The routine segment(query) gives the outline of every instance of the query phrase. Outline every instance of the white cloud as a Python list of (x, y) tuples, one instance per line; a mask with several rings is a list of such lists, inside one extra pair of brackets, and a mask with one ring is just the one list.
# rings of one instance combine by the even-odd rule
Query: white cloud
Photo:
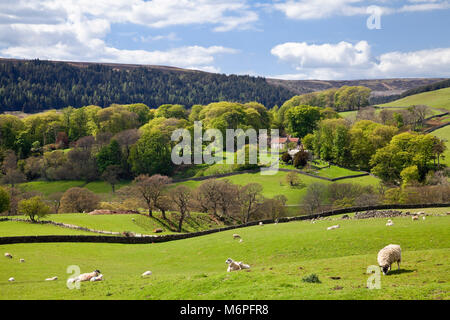
[[(437, 10), (441, 10), (450, 8), (450, 1), (446, 0), (414, 0), (402, 1), (403, 5), (395, 6), (396, 1), (374, 0), (369, 1), (365, 0), (290, 0), (286, 1), (273, 3), (273, 8), (284, 13), (289, 19), (300, 20), (306, 20), (328, 18), (334, 16), (344, 16), (367, 15), (367, 8), (374, 5), (378, 7), (382, 15), (404, 12), (426, 11)], [(381, 4), (391, 4), (388, 6)]]
[(391, 52), (375, 57), (370, 54), (370, 45), (365, 41), (361, 41), (355, 44), (341, 42), (337, 44), (323, 44), (319, 45), (303, 43), (287, 43), (279, 45), (273, 48), (271, 53), (294, 68), (298, 72), (274, 76), (275, 78), (290, 79), (320, 79), (324, 80), (345, 79), (385, 78), (406, 77), (448, 77), (450, 68), (450, 48), (442, 48), (409, 52)]
[[(112, 24), (117, 23), (139, 24), (151, 28), (161, 28), (169, 26), (195, 24), (211, 24), (216, 31), (227, 31), (233, 29), (245, 29), (258, 19), (257, 15), (248, 9), (246, 4), (236, 0), (229, 1), (221, 0), (155, 0), (151, 1), (135, 0), (118, 0), (114, 1), (102, 0), (18, 0), (3, 0), (0, 4), (0, 55), (18, 58), (35, 58), (61, 60), (95, 61), (146, 64), (162, 64), (206, 70), (220, 70), (213, 66), (216, 55), (225, 54), (235, 54), (236, 50), (220, 46), (203, 47), (194, 45), (164, 50), (126, 50), (112, 47), (105, 42), (106, 35), (110, 32)], [(142, 41), (177, 40), (175, 33), (137, 39)]]

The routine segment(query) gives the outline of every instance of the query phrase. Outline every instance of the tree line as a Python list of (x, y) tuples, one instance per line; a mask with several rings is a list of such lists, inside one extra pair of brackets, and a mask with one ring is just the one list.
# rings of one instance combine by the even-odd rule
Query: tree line
[(35, 60), (25, 61), (16, 61), (0, 60), (0, 111), (15, 111), (20, 110), (27, 113), (33, 113), (50, 109), (59, 109), (69, 106), (77, 108), (88, 105), (95, 105), (106, 107), (114, 103), (123, 104), (134, 102), (142, 103), (154, 107), (164, 104), (181, 104), (187, 107), (197, 104), (207, 104), (211, 102), (224, 100), (242, 102), (257, 101), (267, 106), (273, 106), (281, 103), (293, 95), (288, 89), (268, 84), (265, 78), (257, 77), (217, 74), (193, 71), (180, 71), (162, 70), (140, 67), (125, 69), (115, 68), (111, 66), (96, 64), (81, 67), (62, 62), (55, 62)]

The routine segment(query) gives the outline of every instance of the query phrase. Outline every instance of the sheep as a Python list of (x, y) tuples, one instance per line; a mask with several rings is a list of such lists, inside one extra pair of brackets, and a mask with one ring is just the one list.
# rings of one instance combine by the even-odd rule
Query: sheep
[(10, 253), (6, 253), (3, 255), (7, 258), (12, 259), (13, 257)]
[(243, 269), (250, 269), (250, 266), (247, 264), (241, 263), (243, 262), (238, 262), (238, 263), (242, 270)]
[(56, 276), (53, 277), (44, 279), (46, 280), (44, 281), (54, 281), (58, 279), (58, 277)]
[(377, 258), (378, 263), (379, 265), (382, 269), (383, 274), (386, 275), (391, 269), (391, 267), (392, 263), (397, 262), (398, 265), (398, 269), (400, 269), (401, 255), (401, 249), (400, 245), (390, 244), (379, 251)]
[(240, 239), (241, 238), (239, 234), (233, 234), (233, 239), (238, 239), (239, 238)]
[(147, 271), (143, 273), (142, 276), (143, 277), (151, 275), (153, 273), (151, 271)]
[(259, 225), (262, 226), (263, 226), (263, 222), (259, 222)]
[(81, 282), (88, 281), (92, 278), (99, 276), (102, 273), (98, 270), (96, 270), (90, 273), (85, 273), (78, 276), (74, 278), (70, 278), (68, 281), (68, 283)]
[(228, 258), (225, 262), (229, 265), (226, 272), (237, 271), (242, 269), (241, 265), (230, 258)]
[(417, 215), (413, 215), (412, 217), (412, 221), (415, 221), (419, 219)]
[(18, 261), (21, 263), (24, 263), (25, 261), (26, 260), (22, 258)]
[(240, 238), (239, 243), (242, 243), (243, 241), (243, 239), (241, 239)]
[(421, 218), (424, 220), (427, 218), (424, 216)]
[(393, 226), (394, 225), (393, 221), (389, 219), (387, 223), (386, 222), (386, 226)]
[(333, 230), (341, 227), (340, 226), (339, 224), (337, 225), (335, 225), (327, 228), (327, 230)]
[(16, 280), (14, 279), (16, 278), (12, 277), (7, 280), (10, 282), (12, 282)]
[(425, 212), (423, 211), (419, 211), (421, 212), (417, 212), (417, 215), (425, 215)]
[(101, 274), (95, 277), (93, 277), (88, 281), (92, 282), (101, 281), (103, 280), (103, 275)]

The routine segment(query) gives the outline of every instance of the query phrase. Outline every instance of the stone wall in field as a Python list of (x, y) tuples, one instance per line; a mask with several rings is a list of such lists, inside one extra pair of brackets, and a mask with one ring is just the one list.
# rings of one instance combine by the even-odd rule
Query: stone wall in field
[(308, 220), (355, 212), (392, 209), (408, 209), (429, 208), (450, 207), (450, 203), (443, 203), (441, 204), (426, 204), (404, 205), (384, 205), (357, 207), (334, 210), (327, 211), (311, 215), (292, 217), (280, 218), (276, 221), (270, 219), (266, 220), (250, 222), (245, 224), (220, 228), (197, 232), (182, 234), (156, 235), (143, 235), (131, 237), (121, 236), (73, 235), (56, 235), (32, 236), (0, 237), (0, 244), (27, 243), (69, 242), (74, 242), (81, 243), (85, 242), (96, 243), (112, 243), (135, 244), (144, 244), (165, 242), (190, 238), (236, 229), (252, 226), (268, 224), (277, 223), (284, 223), (293, 221)]

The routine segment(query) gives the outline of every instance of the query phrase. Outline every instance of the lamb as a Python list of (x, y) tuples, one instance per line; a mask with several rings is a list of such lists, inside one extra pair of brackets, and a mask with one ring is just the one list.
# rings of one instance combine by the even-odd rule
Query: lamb
[(101, 274), (95, 277), (93, 277), (89, 280), (90, 282), (101, 281), (103, 280), (103, 275)]
[(412, 221), (420, 220), (419, 219), (417, 215), (413, 215), (412, 217)]
[(90, 273), (85, 273), (78, 276), (74, 278), (71, 278), (67, 281), (70, 283), (79, 282), (90, 281), (91, 278), (97, 277), (102, 273), (98, 270), (96, 270)]
[(236, 239), (241, 238), (239, 234), (233, 234), (233, 239)]
[(56, 276), (53, 277), (44, 279), (46, 280), (44, 281), (54, 281), (58, 279), (58, 277)]
[(147, 271), (143, 273), (142, 276), (143, 277), (151, 275), (153, 273), (151, 271)]
[(379, 265), (382, 269), (384, 275), (386, 275), (391, 269), (391, 267), (392, 263), (397, 262), (398, 266), (398, 269), (400, 269), (401, 255), (401, 249), (400, 245), (390, 244), (379, 251), (377, 259)]
[(340, 226), (339, 224), (337, 225), (335, 225), (327, 228), (327, 230), (333, 230), (341, 227)]
[(244, 262), (237, 262), (233, 260), (230, 258), (229, 257), (226, 261), (226, 262), (229, 266), (228, 267), (227, 272), (236, 271), (244, 269), (250, 269), (250, 266), (247, 264), (242, 263)]
[(389, 219), (387, 223), (386, 222), (386, 226), (393, 226), (394, 225), (393, 221)]
[(13, 257), (10, 253), (6, 253), (3, 255), (7, 258), (8, 258), (12, 259)]

